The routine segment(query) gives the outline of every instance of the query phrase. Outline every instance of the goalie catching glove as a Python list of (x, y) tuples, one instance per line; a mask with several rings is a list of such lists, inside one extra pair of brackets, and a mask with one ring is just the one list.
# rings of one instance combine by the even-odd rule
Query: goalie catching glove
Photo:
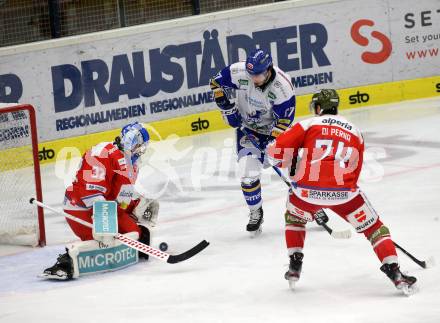
[(144, 198), (145, 197), (140, 197), (138, 204), (134, 208), (131, 214), (134, 220), (139, 223), (149, 228), (156, 227), (157, 221), (159, 210), (159, 203), (157, 200)]

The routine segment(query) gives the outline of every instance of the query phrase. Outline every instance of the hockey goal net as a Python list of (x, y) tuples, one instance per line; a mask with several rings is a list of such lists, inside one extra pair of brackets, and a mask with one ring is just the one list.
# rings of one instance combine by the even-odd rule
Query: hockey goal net
[(35, 197), (41, 201), (42, 197), (40, 171), (38, 153), (38, 142), (34, 108), (30, 105), (8, 105), (0, 103), (0, 244), (45, 246), (45, 236), (43, 210), (34, 206), (29, 203), (30, 198)]

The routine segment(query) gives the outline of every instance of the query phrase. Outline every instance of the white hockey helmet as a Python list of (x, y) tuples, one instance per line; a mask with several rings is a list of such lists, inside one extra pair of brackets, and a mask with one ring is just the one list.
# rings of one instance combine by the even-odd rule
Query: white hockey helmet
[(122, 128), (121, 133), (121, 147), (124, 152), (131, 157), (131, 162), (132, 160), (133, 165), (141, 155), (145, 153), (150, 137), (148, 132), (139, 122), (135, 122), (127, 125)]

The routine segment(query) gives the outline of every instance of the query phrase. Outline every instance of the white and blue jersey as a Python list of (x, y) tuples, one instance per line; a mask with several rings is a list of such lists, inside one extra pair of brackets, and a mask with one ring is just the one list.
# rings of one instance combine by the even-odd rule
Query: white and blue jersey
[[(270, 140), (289, 128), (294, 119), (295, 113), (296, 100), (293, 86), (288, 76), (276, 66), (270, 67), (271, 73), (269, 78), (263, 86), (256, 86), (246, 69), (246, 62), (238, 62), (224, 68), (212, 79), (210, 84), (217, 102), (227, 123), (236, 129), (236, 136), (237, 152), (239, 163), (239, 173), (243, 195), (251, 211), (260, 209), (262, 205), (262, 199), (260, 179), (265, 156), (265, 149)], [(236, 90), (236, 97), (235, 106), (224, 100), (224, 91), (219, 89), (231, 88)]]
[(293, 86), (287, 75), (277, 67), (273, 65), (272, 75), (266, 85), (262, 87), (256, 87), (246, 70), (245, 62), (237, 62), (226, 67), (217, 74), (214, 79), (222, 88), (232, 88), (236, 90), (236, 106), (241, 116), (243, 126), (263, 135), (271, 135), (274, 128), (278, 128), (278, 132), (282, 132), (288, 128), (294, 120), (296, 100)]

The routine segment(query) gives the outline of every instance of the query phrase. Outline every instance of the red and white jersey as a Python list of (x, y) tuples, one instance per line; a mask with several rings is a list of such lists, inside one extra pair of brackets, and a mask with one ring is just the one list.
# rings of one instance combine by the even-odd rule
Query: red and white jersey
[(357, 183), (361, 170), (363, 161), (364, 143), (362, 135), (356, 126), (343, 117), (336, 115), (325, 115), (307, 119), (296, 124), (277, 138), (275, 143), (269, 147), (268, 152), (271, 157), (283, 161), (282, 167), (290, 167), (295, 157), (299, 156), (295, 174), (293, 180), (298, 184), (298, 188), (293, 192), (300, 198), (311, 203), (323, 205), (332, 205), (346, 202), (354, 197), (358, 191)]
[(71, 186), (67, 189), (66, 194), (65, 208), (69, 209), (86, 208), (91, 208), (94, 201), (102, 199), (116, 201), (121, 209), (126, 209), (131, 206), (134, 195), (134, 186), (138, 172), (137, 167), (132, 165), (120, 150), (113, 143), (107, 142), (103, 142), (94, 146), (84, 154), (82, 159), (74, 181)]

